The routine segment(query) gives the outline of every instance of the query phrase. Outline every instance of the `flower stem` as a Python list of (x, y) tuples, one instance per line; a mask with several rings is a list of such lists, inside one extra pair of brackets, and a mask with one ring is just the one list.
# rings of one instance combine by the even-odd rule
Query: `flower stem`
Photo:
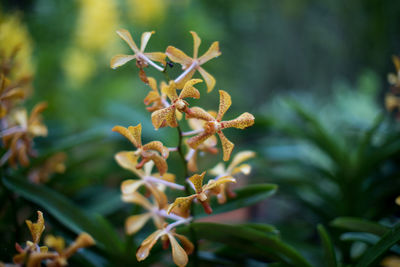
[[(183, 152), (183, 133), (178, 123), (177, 131), (178, 129), (178, 134), (179, 138), (178, 142), (177, 150), (184, 166), (184, 175), (183, 182), (185, 185), (185, 192), (187, 196), (190, 195), (190, 187), (189, 183), (186, 182), (186, 180), (189, 176), (188, 165), (188, 163)], [(198, 265), (199, 267), (198, 258), (198, 246), (197, 237), (195, 232), (190, 221), (189, 226), (189, 230), (191, 238), (192, 241), (194, 245), (193, 258), (193, 266), (197, 267)], [(193, 205), (192, 204), (191, 211), (191, 215), (194, 219), (195, 214), (194, 213)]]

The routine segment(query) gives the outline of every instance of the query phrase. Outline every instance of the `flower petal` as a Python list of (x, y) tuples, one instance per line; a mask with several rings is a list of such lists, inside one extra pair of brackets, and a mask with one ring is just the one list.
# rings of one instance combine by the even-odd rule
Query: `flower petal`
[(226, 172), (224, 164), (221, 162), (219, 163), (215, 166), (215, 167), (210, 170), (209, 169), (209, 173), (216, 176), (224, 174)]
[(226, 177), (222, 177), (216, 180), (209, 180), (207, 184), (203, 186), (203, 190), (212, 190), (212, 189), (217, 187), (223, 184), (228, 183), (236, 183), (236, 179), (230, 176), (224, 176)]
[(201, 175), (195, 174), (189, 178), (189, 180), (192, 184), (193, 185), (195, 190), (197, 194), (201, 192), (202, 190), (203, 180), (206, 172), (204, 172), (200, 174)]
[(130, 216), (126, 219), (125, 224), (125, 232), (129, 235), (134, 234), (140, 230), (147, 222), (151, 217), (151, 213), (147, 213), (143, 214)]
[(137, 169), (136, 167), (138, 163), (139, 156), (134, 153), (136, 152), (130, 151), (120, 151), (122, 152), (118, 152), (114, 157), (117, 162), (122, 168), (127, 169), (131, 171), (137, 175), (139, 177), (140, 177), (144, 174), (143, 173), (142, 171)]
[(121, 190), (124, 196), (125, 195), (129, 195), (135, 193), (141, 185), (142, 186), (145, 182), (142, 180), (137, 180), (130, 179), (123, 181), (121, 184)]
[(215, 86), (216, 82), (215, 78), (210, 74), (203, 68), (201, 67), (199, 67), (197, 68), (201, 75), (205, 81), (207, 86), (207, 93), (211, 92)]
[(243, 151), (241, 152), (236, 154), (233, 159), (229, 166), (228, 165), (227, 171), (230, 172), (237, 166), (241, 163), (251, 158), (255, 157), (255, 152), (251, 151)]
[(69, 258), (71, 256), (78, 250), (81, 248), (83, 248), (91, 246), (95, 244), (95, 242), (93, 238), (87, 233), (84, 232), (84, 233), (79, 234), (74, 243), (73, 243), (64, 251), (63, 255), (65, 258)]
[(163, 142), (157, 141), (153, 141), (148, 143), (142, 147), (144, 151), (153, 150), (158, 151), (165, 159), (168, 158), (169, 154), (169, 150), (161, 143)]
[(137, 192), (132, 192), (134, 193), (124, 194), (123, 192), (122, 196), (122, 200), (125, 202), (129, 203), (133, 203), (137, 205), (139, 205), (148, 210), (152, 210), (153, 206), (148, 199), (141, 194)]
[(28, 220), (25, 221), (31, 233), (32, 237), (32, 241), (36, 244), (38, 244), (40, 240), (40, 238), (45, 228), (43, 214), (41, 211), (37, 211), (38, 218), (36, 223), (32, 223), (32, 221)]
[(110, 67), (113, 69), (115, 69), (119, 67), (136, 58), (136, 55), (124, 55), (120, 54), (113, 57), (110, 62)]
[(168, 233), (169, 240), (172, 248), (172, 257), (175, 264), (180, 267), (182, 266), (186, 266), (188, 262), (188, 257), (185, 251), (179, 244), (172, 234)]
[(132, 38), (131, 34), (126, 30), (124, 29), (119, 29), (121, 30), (117, 30), (117, 34), (127, 43), (134, 52), (135, 54), (139, 52), (139, 50)]
[(160, 175), (164, 175), (164, 173), (168, 170), (168, 166), (164, 158), (154, 153), (149, 157), (152, 161), (153, 161), (160, 174)]
[(239, 129), (244, 129), (253, 125), (254, 123), (254, 119), (255, 119), (253, 115), (247, 112), (245, 112), (235, 119), (228, 121), (223, 121), (222, 126), (224, 128), (228, 128), (233, 127)]
[(392, 55), (392, 59), (398, 73), (399, 71), (400, 73), (400, 59), (399, 57), (394, 55), (393, 57)]
[(168, 201), (167, 197), (165, 193), (159, 190), (158, 191), (157, 185), (146, 183), (146, 188), (150, 191), (158, 205), (159, 209), (163, 209), (167, 206), (168, 202)]
[(220, 97), (218, 114), (217, 115), (217, 120), (221, 121), (223, 117), (226, 112), (230, 107), (232, 103), (231, 98), (231, 97), (226, 91), (220, 90), (219, 91)]
[(160, 237), (164, 234), (163, 231), (164, 230), (157, 230), (145, 239), (137, 250), (136, 257), (138, 261), (141, 261), (147, 258), (150, 252), (150, 251)]
[(191, 58), (182, 51), (179, 49), (172, 46), (168, 46), (166, 50), (166, 54), (172, 61), (180, 64), (185, 67), (187, 67), (192, 63), (193, 59)]
[(46, 235), (45, 239), (44, 240), (45, 245), (48, 247), (55, 249), (58, 253), (62, 253), (65, 247), (65, 241), (62, 237), (58, 237), (51, 235)]
[(144, 53), (145, 57), (146, 55), (150, 60), (159, 62), (163, 64), (165, 67), (166, 63), (166, 54), (161, 52), (151, 52), (149, 53)]
[(151, 35), (155, 33), (155, 31), (150, 31), (152, 32), (143, 32), (141, 38), (141, 42), (140, 51), (143, 52), (144, 52), (144, 51), (151, 36)]
[[(203, 109), (199, 107), (192, 107), (188, 113), (186, 113), (186, 118), (193, 118), (206, 121), (212, 121), (216, 119), (209, 113)], [(202, 126), (201, 128), (203, 128)]]
[(168, 207), (167, 212), (168, 214), (172, 212), (173, 213), (179, 216), (187, 218), (190, 214), (190, 207), (193, 201), (193, 199), (197, 196), (195, 195), (190, 195), (192, 196), (184, 197), (180, 197), (176, 198), (174, 202)]
[(194, 44), (193, 49), (193, 58), (195, 58), (195, 60), (198, 56), (198, 50), (201, 43), (201, 39), (199, 37), (196, 32), (192, 31), (189, 32), (192, 34)]
[(188, 97), (198, 99), (200, 98), (200, 94), (198, 90), (192, 86), (198, 83), (202, 82), (202, 80), (200, 79), (192, 79), (185, 83), (184, 87), (180, 93), (179, 98), (183, 99)]
[(212, 44), (208, 50), (207, 51), (207, 52), (202, 55), (198, 60), (199, 64), (201, 65), (212, 59), (221, 55), (221, 53), (219, 49), (219, 42), (217, 41), (213, 43)]
[(222, 144), (223, 150), (223, 159), (224, 161), (228, 161), (232, 152), (233, 148), (234, 148), (234, 144), (228, 140), (222, 132), (223, 131), (219, 131), (218, 134), (220, 138)]
[(248, 164), (243, 164), (233, 169), (231, 173), (233, 175), (240, 173), (243, 173), (245, 175), (249, 175), (251, 171), (251, 166)]
[(151, 117), (153, 125), (157, 131), (160, 127), (161, 127), (164, 121), (171, 127), (177, 127), (178, 125), (175, 116), (175, 106), (171, 106), (166, 108), (154, 111)]
[(186, 141), (189, 146), (194, 149), (195, 149), (206, 140), (211, 137), (214, 133), (211, 133), (203, 132), (198, 135), (192, 137)]
[(113, 127), (112, 131), (120, 133), (122, 135), (128, 139), (135, 147), (139, 148), (142, 146), (141, 139), (141, 124), (136, 125), (138, 126), (130, 126), (127, 128), (126, 128), (122, 126), (117, 126)]
[(193, 253), (194, 249), (194, 245), (193, 244), (188, 238), (183, 235), (178, 234), (174, 233), (173, 234), (174, 236), (178, 238), (187, 254), (189, 255)]

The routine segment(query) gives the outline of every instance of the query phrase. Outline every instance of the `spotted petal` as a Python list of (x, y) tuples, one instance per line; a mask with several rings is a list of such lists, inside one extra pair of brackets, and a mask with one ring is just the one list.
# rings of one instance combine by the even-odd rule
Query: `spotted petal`
[(32, 237), (32, 241), (36, 244), (38, 244), (40, 240), (40, 238), (45, 228), (43, 214), (41, 211), (37, 211), (38, 218), (36, 223), (32, 223), (32, 221), (28, 220), (25, 221), (31, 233)]
[(141, 139), (141, 124), (136, 125), (138, 126), (130, 126), (127, 128), (126, 128), (122, 126), (116, 126), (111, 130), (119, 133), (128, 139), (135, 147), (139, 148), (142, 146)]
[(231, 101), (231, 97), (230, 96), (226, 91), (220, 90), (219, 93), (220, 95), (219, 108), (217, 116), (217, 120), (221, 121), (223, 117), (226, 112), (230, 107), (232, 103)]
[(172, 212), (173, 213), (179, 216), (187, 218), (190, 214), (190, 207), (193, 201), (193, 199), (197, 196), (195, 195), (190, 195), (192, 196), (184, 197), (180, 197), (176, 198), (174, 202), (168, 207), (167, 212), (168, 214)]
[(253, 115), (247, 112), (245, 112), (235, 119), (228, 121), (224, 121), (223, 124), (223, 128), (229, 128), (233, 127), (239, 129), (244, 129), (253, 125), (254, 123), (254, 119), (255, 119)]
[(166, 108), (154, 111), (151, 116), (153, 125), (157, 131), (161, 126), (162, 126), (164, 122), (171, 127), (176, 127), (178, 126), (175, 115), (175, 106), (171, 106)]
[(218, 134), (220, 138), (222, 144), (223, 150), (223, 159), (224, 161), (228, 161), (232, 152), (233, 148), (234, 148), (234, 144), (228, 140), (222, 132), (221, 130)]
[(143, 146), (143, 150), (154, 150), (159, 152), (164, 158), (168, 158), (169, 154), (169, 150), (159, 141), (153, 141), (148, 143)]
[(224, 176), (226, 177), (222, 177), (217, 180), (209, 180), (207, 184), (203, 186), (203, 190), (211, 190), (221, 185), (221, 184), (230, 183), (236, 183), (236, 179), (230, 176)]
[(206, 172), (202, 172), (204, 173), (200, 174), (201, 175), (195, 174), (189, 178), (189, 180), (193, 185), (196, 192), (196, 193), (200, 193), (202, 190), (203, 180)]
[(168, 166), (164, 158), (154, 153), (149, 157), (152, 161), (153, 161), (161, 176), (162, 175), (168, 170)]
[(186, 113), (186, 118), (195, 118), (201, 120), (208, 121), (212, 121), (216, 119), (209, 113), (203, 109), (199, 107), (192, 107), (188, 113)]
[(179, 96), (179, 98), (183, 99), (186, 98), (193, 98), (198, 99), (200, 98), (200, 94), (198, 90), (192, 86), (198, 83), (202, 82), (202, 80), (200, 79), (192, 79), (185, 83), (184, 87), (181, 92)]
[(194, 149), (195, 149), (206, 140), (212, 136), (214, 134), (212, 133), (203, 132), (198, 135), (192, 137), (186, 141), (189, 146)]

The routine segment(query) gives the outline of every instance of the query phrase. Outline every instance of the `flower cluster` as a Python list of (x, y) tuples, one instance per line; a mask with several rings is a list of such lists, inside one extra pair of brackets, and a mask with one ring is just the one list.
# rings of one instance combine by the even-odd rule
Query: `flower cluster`
[[(204, 64), (221, 54), (218, 42), (214, 42), (202, 56), (198, 55), (201, 40), (195, 32), (191, 31), (194, 43), (193, 56), (189, 56), (176, 47), (168, 46), (165, 52), (144, 52), (154, 31), (142, 33), (140, 50), (127, 30), (121, 29), (116, 32), (129, 46), (134, 53), (130, 55), (116, 55), (111, 59), (110, 66), (114, 69), (134, 60), (139, 70), (139, 78), (151, 88), (144, 100), (147, 109), (151, 114), (151, 121), (156, 131), (164, 127), (177, 128), (179, 134), (178, 147), (167, 147), (160, 141), (153, 141), (142, 145), (141, 124), (127, 127), (116, 126), (112, 129), (126, 138), (132, 143), (136, 150), (119, 152), (114, 157), (121, 167), (134, 173), (140, 179), (127, 179), (121, 185), (122, 197), (123, 201), (141, 206), (145, 213), (128, 217), (125, 226), (126, 234), (133, 234), (139, 231), (148, 221), (152, 220), (157, 230), (144, 240), (138, 249), (136, 255), (138, 262), (146, 259), (157, 240), (161, 240), (164, 248), (172, 246), (172, 257), (176, 265), (185, 266), (188, 262), (188, 255), (193, 252), (197, 241), (174, 232), (178, 226), (191, 223), (194, 217), (192, 206), (193, 202), (202, 205), (206, 213), (212, 213), (210, 199), (215, 195), (220, 204), (226, 203), (228, 197), (236, 197), (229, 185), (236, 183), (237, 174), (249, 174), (251, 167), (243, 162), (254, 156), (254, 152), (246, 151), (237, 154), (227, 168), (221, 162), (208, 172), (215, 177), (205, 182), (206, 172), (198, 173), (197, 158), (205, 153), (215, 154), (219, 152), (217, 135), (222, 145), (223, 161), (229, 161), (235, 145), (222, 133), (228, 128), (244, 129), (254, 124), (254, 116), (247, 112), (231, 120), (223, 120), (232, 103), (231, 97), (225, 90), (219, 90), (219, 104), (218, 111), (208, 111), (191, 103), (192, 99), (199, 99), (201, 95), (198, 87), (204, 80), (208, 93), (212, 91), (216, 83), (215, 78), (203, 68)], [(177, 78), (157, 83), (156, 78), (146, 76), (145, 69), (150, 66), (165, 74), (172, 62), (180, 64), (183, 71)], [(168, 159), (171, 152), (177, 152), (184, 163), (185, 176), (180, 179), (168, 172)], [(168, 193), (170, 189), (185, 191), (184, 195), (169, 203)], [(182, 131), (184, 117), (192, 131)], [(203, 79), (193, 78), (197, 70)], [(157, 172), (152, 172), (155, 165)], [(195, 192), (190, 194), (190, 188)], [(145, 190), (141, 191), (142, 186)]]
[[(89, 247), (95, 244), (95, 242), (89, 234), (85, 233), (81, 233), (71, 245), (65, 248), (65, 240), (61, 237), (56, 237), (51, 235), (45, 236), (45, 246), (39, 246), (40, 241), (42, 234), (45, 229), (45, 223), (42, 212), (37, 211), (38, 218), (36, 224), (29, 220), (25, 220), (32, 237), (32, 241), (26, 241), (24, 248), (16, 242), (16, 249), (18, 253), (13, 258), (14, 266), (26, 266), (31, 267), (42, 266), (42, 262), (48, 267), (59, 267), (68, 265), (68, 259), (81, 248)], [(49, 250), (49, 248), (53, 249), (54, 251)]]
[[(33, 68), (30, 61), (31, 47), (29, 37), (27, 32), (16, 16), (11, 16), (0, 19), (0, 118), (0, 136), (2, 139), (2, 143), (0, 159), (0, 166), (8, 165), (15, 168), (19, 165), (27, 168), (30, 164), (30, 158), (36, 155), (33, 145), (34, 138), (47, 136), (48, 130), (42, 119), (42, 114), (48, 105), (44, 102), (37, 103), (29, 113), (23, 105), (23, 101), (32, 93), (32, 84)], [(60, 167), (65, 159), (65, 155), (61, 156), (54, 155), (47, 160), (44, 166), (37, 166), (29, 175), (32, 181), (38, 182), (42, 182), (48, 179), (53, 172), (62, 172), (63, 168)]]

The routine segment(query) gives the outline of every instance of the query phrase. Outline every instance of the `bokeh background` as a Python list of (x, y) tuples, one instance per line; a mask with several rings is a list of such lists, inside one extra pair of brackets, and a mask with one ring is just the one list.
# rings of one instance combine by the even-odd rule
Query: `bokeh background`
[[(371, 204), (360, 192), (360, 198), (344, 199), (362, 184), (352, 184), (346, 189), (323, 179), (327, 176), (347, 177), (368, 163), (351, 165), (352, 155), (364, 132), (373, 126), (380, 115), (387, 121), (371, 144), (375, 145), (397, 130), (392, 115), (384, 110), (384, 97), (389, 88), (386, 74), (396, 71), (390, 57), (400, 53), (400, 1), (356, 0), (351, 1), (339, 0), (254, 0), (240, 1), (218, 0), (77, 0), (71, 1), (16, 0), (1, 2), (2, 16), (17, 16), (26, 27), (32, 54), (27, 57), (34, 69), (34, 93), (27, 106), (43, 100), (50, 104), (44, 115), (49, 129), (49, 137), (35, 141), (39, 151), (55, 150), (59, 147), (68, 148), (67, 172), (54, 176), (49, 185), (84, 207), (107, 216), (116, 225), (121, 224), (130, 210), (119, 200), (119, 183), (130, 174), (118, 168), (113, 158), (116, 152), (127, 148), (129, 144), (110, 130), (115, 125), (135, 125), (141, 121), (144, 128), (144, 140), (162, 139), (169, 146), (174, 146), (175, 129), (154, 130), (143, 102), (148, 90), (139, 79), (136, 66), (132, 63), (114, 70), (109, 68), (109, 61), (114, 54), (129, 53), (129, 47), (114, 33), (121, 28), (129, 29), (137, 43), (143, 31), (156, 30), (147, 47), (152, 51), (163, 51), (169, 44), (178, 47), (190, 55), (192, 51), (192, 40), (189, 30), (196, 31), (202, 39), (200, 54), (215, 40), (220, 41), (221, 56), (207, 63), (206, 68), (217, 80), (216, 88), (228, 91), (232, 96), (233, 103), (229, 116), (234, 117), (245, 111), (253, 113), (256, 118), (255, 126), (245, 131), (227, 131), (227, 135), (236, 145), (236, 151), (247, 149), (255, 150), (259, 156), (252, 162), (254, 170), (247, 183), (267, 182), (280, 184), (280, 189), (277, 195), (245, 212), (225, 217), (225, 221), (247, 221), (272, 223), (277, 225), (289, 243), (301, 245), (307, 255), (317, 263), (312, 242), (315, 238), (315, 224), (328, 222), (338, 216), (359, 216), (374, 219), (389, 218), (397, 212), (394, 200), (399, 192), (397, 164), (379, 166), (360, 174), (361, 179), (376, 175), (381, 170), (392, 177)], [(317, 140), (313, 123), (299, 116), (305, 109), (335, 141), (331, 145), (343, 151), (336, 159), (339, 164), (326, 155), (327, 140)], [(205, 86), (200, 85), (203, 98), (197, 103), (208, 109), (216, 109), (218, 102), (218, 91), (205, 95)], [(200, 162), (203, 168), (211, 167), (217, 157), (207, 157)], [(147, 74), (163, 80), (162, 75), (149, 68)], [(178, 173), (182, 171), (178, 163), (169, 167)], [(178, 75), (180, 66), (176, 65), (172, 68), (172, 75)], [(285, 126), (297, 126), (292, 131)], [(321, 170), (330, 170), (328, 175)], [(352, 207), (349, 203), (359, 202)]]

